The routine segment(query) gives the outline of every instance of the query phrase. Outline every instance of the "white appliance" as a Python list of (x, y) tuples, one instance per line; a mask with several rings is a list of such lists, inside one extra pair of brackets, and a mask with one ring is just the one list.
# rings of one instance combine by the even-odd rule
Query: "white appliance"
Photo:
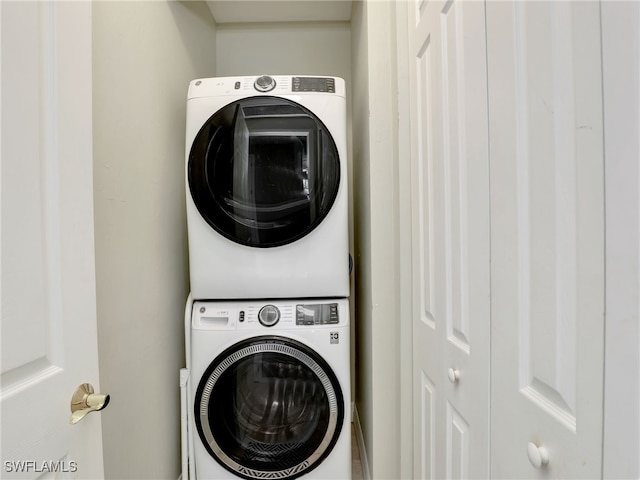
[(187, 101), (186, 154), (187, 217), (191, 290), (194, 299), (344, 297), (349, 296), (348, 214), (345, 83), (340, 77), (291, 76), (231, 77), (201, 79), (190, 82)]
[(183, 477), (191, 479), (304, 479), (349, 479), (351, 474), (349, 312), (347, 299), (303, 299), (258, 301), (193, 302), (187, 329), (187, 368), (183, 373), (184, 402), (183, 423), (189, 423), (183, 430), (183, 452), (188, 452), (190, 468), (183, 471)]

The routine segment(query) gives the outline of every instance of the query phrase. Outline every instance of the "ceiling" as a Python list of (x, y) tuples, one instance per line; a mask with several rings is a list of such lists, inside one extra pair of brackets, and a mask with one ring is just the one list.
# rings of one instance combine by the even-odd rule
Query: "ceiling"
[(317, 21), (350, 21), (351, 16), (352, 0), (207, 0), (207, 4), (214, 18), (217, 23), (244, 23), (267, 22), (294, 22)]

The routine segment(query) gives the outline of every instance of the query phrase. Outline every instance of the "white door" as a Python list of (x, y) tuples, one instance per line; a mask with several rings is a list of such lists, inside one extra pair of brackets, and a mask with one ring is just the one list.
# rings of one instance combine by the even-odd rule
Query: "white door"
[(593, 2), (487, 2), (488, 73), (491, 159), (492, 390), (491, 395), (491, 472), (493, 478), (598, 478), (601, 474), (603, 388), (604, 287), (603, 134), (599, 3)]
[(92, 153), (91, 3), (87, 2), (4, 2), (0, 3), (1, 65), (1, 378), (0, 405), (2, 420), (2, 478), (103, 478), (101, 424), (100, 414), (92, 413), (75, 425), (70, 424), (70, 401), (75, 388), (86, 381), (98, 387), (97, 344), (93, 238)]
[(412, 216), (413, 294), (414, 478), (489, 478), (489, 427), (490, 307), (489, 180), (486, 81), (486, 62), (484, 5), (479, 2), (448, 1), (413, 2), (408, 11), (410, 99), (411, 113)]

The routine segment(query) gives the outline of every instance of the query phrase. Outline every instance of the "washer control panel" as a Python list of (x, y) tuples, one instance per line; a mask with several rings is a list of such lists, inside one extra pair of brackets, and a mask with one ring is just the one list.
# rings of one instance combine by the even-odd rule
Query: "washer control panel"
[(296, 306), (296, 325), (318, 325), (339, 324), (338, 303), (330, 303), (328, 304), (307, 304), (309, 305), (300, 304)]
[(277, 328), (278, 329), (328, 326), (348, 323), (348, 304), (346, 300), (321, 301), (310, 299), (291, 303), (276, 301), (224, 302), (203, 301), (194, 303), (192, 322), (194, 328), (212, 330)]

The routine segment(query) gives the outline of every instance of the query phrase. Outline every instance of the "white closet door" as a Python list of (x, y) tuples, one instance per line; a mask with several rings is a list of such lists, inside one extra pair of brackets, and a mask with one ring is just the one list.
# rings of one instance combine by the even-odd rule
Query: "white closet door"
[(0, 2), (1, 151), (0, 212), (1, 249), (0, 260), (1, 362), (0, 377), (1, 457), (0, 478), (68, 478), (93, 479), (104, 478), (101, 417), (95, 412), (74, 425), (70, 424), (72, 396), (78, 385), (89, 382), (99, 389), (96, 319), (93, 207), (92, 142), (91, 4), (87, 2), (8, 2)]
[(491, 469), (492, 478), (598, 478), (601, 474), (603, 387), (604, 263), (603, 134), (599, 3), (593, 2), (487, 2), (489, 100), (491, 160), (491, 272), (492, 276)]
[(414, 450), (414, 478), (487, 478), (489, 474), (489, 351), (490, 345), (489, 187), (485, 29), (484, 4), (477, 2), (443, 1), (421, 1), (410, 5), (408, 16), (410, 78), (412, 194), (413, 315)]

